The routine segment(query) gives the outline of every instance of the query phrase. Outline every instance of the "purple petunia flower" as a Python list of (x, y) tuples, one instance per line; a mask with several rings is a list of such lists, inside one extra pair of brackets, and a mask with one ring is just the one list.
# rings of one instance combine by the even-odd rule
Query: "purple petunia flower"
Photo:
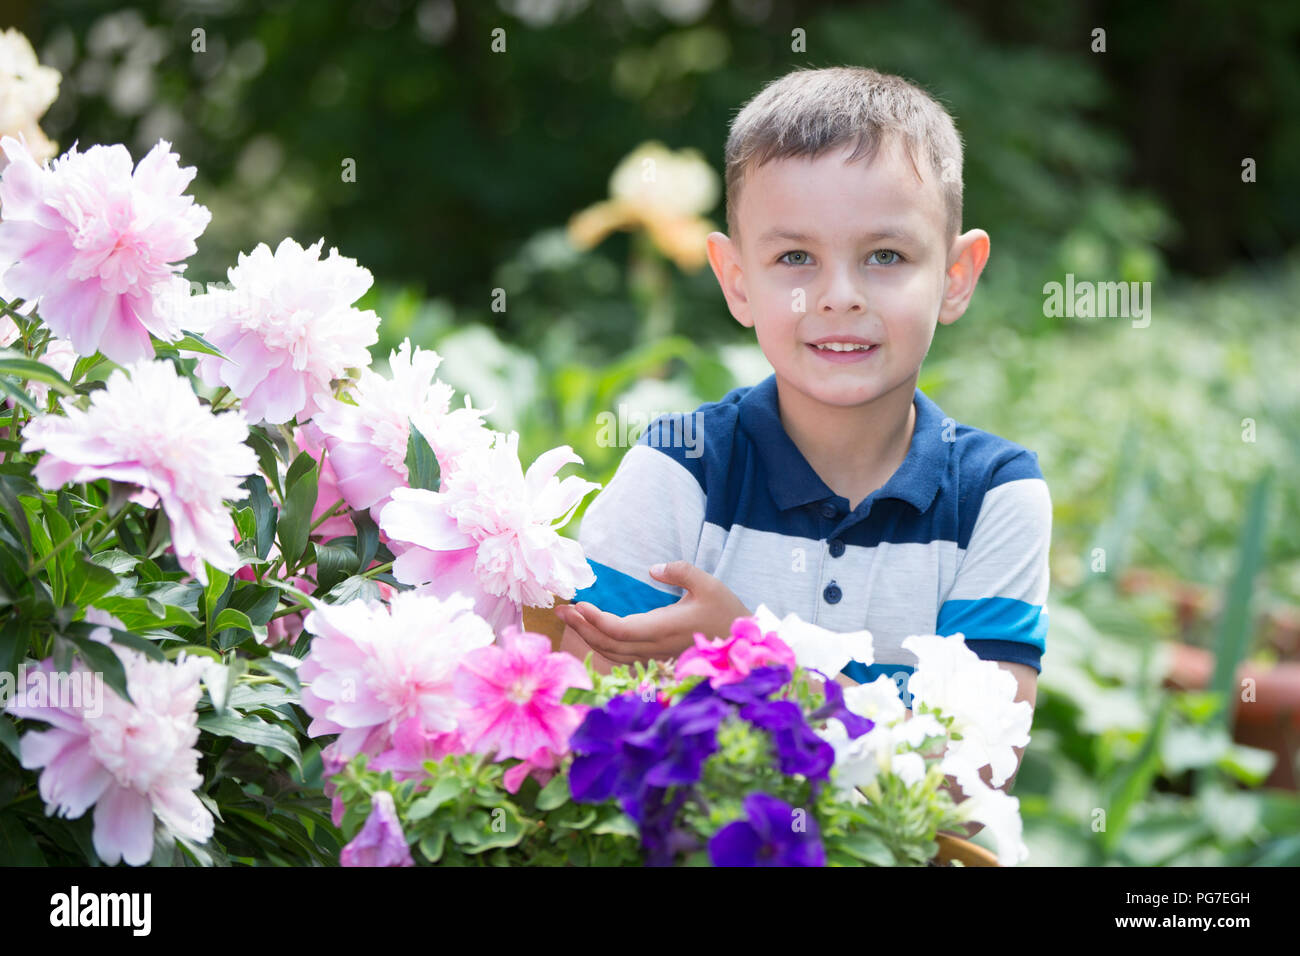
[(816, 820), (805, 811), (799, 810), (768, 794), (756, 793), (747, 796), (743, 804), (747, 819), (731, 823), (719, 830), (709, 842), (710, 859), (714, 866), (825, 866), (825, 854)]
[(875, 723), (870, 719), (854, 713), (845, 705), (843, 690), (839, 683), (831, 678), (825, 680), (826, 703), (808, 717), (810, 721), (822, 721), (834, 718), (841, 721), (850, 739), (855, 739), (873, 729)]
[(665, 708), (656, 700), (644, 700), (638, 695), (629, 694), (613, 698), (604, 708), (589, 710), (582, 723), (570, 738), (569, 745), (575, 756), (570, 772), (570, 788), (574, 801), (584, 803), (600, 803), (613, 796), (630, 797), (639, 789), (643, 768), (635, 761), (630, 761), (623, 747), (625, 737), (643, 730), (652, 725)]
[(782, 772), (788, 774), (798, 773), (811, 780), (827, 781), (835, 756), (833, 747), (819, 736), (808, 726), (798, 705), (789, 701), (759, 701), (741, 707), (740, 717), (768, 732), (776, 746), (779, 766)]
[(753, 669), (747, 677), (736, 683), (723, 685), (715, 690), (716, 695), (730, 702), (740, 705), (765, 700), (773, 693), (788, 684), (791, 679), (791, 671), (786, 666), (770, 666)]

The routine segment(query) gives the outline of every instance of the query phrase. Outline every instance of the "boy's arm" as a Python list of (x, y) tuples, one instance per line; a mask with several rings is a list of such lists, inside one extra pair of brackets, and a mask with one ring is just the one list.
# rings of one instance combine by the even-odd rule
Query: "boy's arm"
[[(699, 457), (690, 458), (671, 446), (652, 447), (646, 438), (672, 418), (658, 419), (624, 456), (611, 480), (590, 505), (579, 528), (579, 540), (596, 581), (575, 593), (570, 604), (557, 608), (556, 615), (566, 625), (560, 647), (580, 658), (595, 650), (597, 670), (607, 672), (611, 664), (652, 657), (642, 645), (644, 622), (650, 612), (671, 611), (690, 588), (678, 569), (696, 556), (704, 521), (705, 502)], [(650, 571), (656, 564), (668, 564), (674, 573), (659, 576)], [(635, 635), (627, 633), (623, 622), (631, 622)], [(657, 615), (649, 623), (657, 626)]]
[[(1052, 519), (1050, 495), (1034, 454), (1026, 451), (1004, 463), (992, 476), (951, 590), (939, 610), (936, 631), (942, 635), (962, 634), (967, 644), (980, 658), (995, 661), (1017, 679), (1016, 701), (1026, 701), (1033, 707), (1048, 623), (1049, 554)], [(955, 803), (967, 798), (951, 775), (944, 783)], [(1016, 770), (999, 789), (1010, 793), (1025, 747), (1015, 747)], [(971, 822), (965, 826), (966, 837), (978, 832), (983, 825)], [(981, 769), (981, 778), (991, 786), (992, 770), (987, 766)]]

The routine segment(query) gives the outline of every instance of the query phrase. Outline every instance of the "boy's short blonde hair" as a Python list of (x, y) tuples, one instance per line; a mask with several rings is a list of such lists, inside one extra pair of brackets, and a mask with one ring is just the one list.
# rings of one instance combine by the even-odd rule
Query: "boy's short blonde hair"
[(732, 122), (725, 149), (725, 180), (727, 227), (733, 239), (738, 239), (736, 208), (745, 173), (772, 160), (806, 156), (812, 158), (852, 141), (856, 145), (849, 159), (872, 161), (883, 141), (899, 136), (914, 166), (920, 155), (933, 172), (944, 199), (948, 240), (960, 231), (962, 215), (962, 141), (948, 112), (926, 92), (900, 77), (861, 67), (820, 68), (801, 68), (772, 81), (746, 103)]

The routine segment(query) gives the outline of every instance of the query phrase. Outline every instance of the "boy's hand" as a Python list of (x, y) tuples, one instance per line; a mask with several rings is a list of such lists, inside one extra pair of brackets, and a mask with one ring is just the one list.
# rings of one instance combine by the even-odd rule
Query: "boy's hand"
[(651, 567), (650, 575), (665, 584), (682, 588), (687, 592), (677, 603), (646, 612), (621, 617), (600, 610), (587, 602), (557, 606), (555, 613), (593, 649), (614, 663), (625, 664), (653, 659), (665, 660), (675, 658), (694, 645), (694, 634), (698, 631), (711, 638), (729, 636), (734, 618), (751, 616), (752, 612), (720, 580), (686, 561), (681, 560)]

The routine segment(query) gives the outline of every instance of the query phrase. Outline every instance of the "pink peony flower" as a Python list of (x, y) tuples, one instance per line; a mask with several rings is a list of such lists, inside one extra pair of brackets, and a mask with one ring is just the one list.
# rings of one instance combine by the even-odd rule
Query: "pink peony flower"
[(410, 867), (415, 865), (397, 815), (392, 793), (385, 791), (376, 791), (372, 796), (371, 811), (364, 826), (354, 839), (343, 848), (340, 858), (340, 864), (345, 867)]
[[(50, 723), (50, 730), (26, 732), (20, 740), (21, 764), (28, 769), (42, 768), (37, 787), (49, 814), (77, 819), (94, 804), (93, 846), (100, 859), (110, 866), (121, 860), (134, 867), (149, 862), (153, 852), (155, 815), (176, 834), (196, 842), (204, 842), (213, 834), (213, 816), (193, 792), (203, 783), (198, 767), (196, 708), (204, 660), (180, 655), (175, 662), (155, 662), (132, 650), (111, 644), (124, 664), (131, 704), (104, 685), (99, 706), (42, 706), (16, 702), (8, 708), (13, 715)], [(54, 674), (52, 657), (38, 665), (49, 674)], [(92, 623), (110, 623), (113, 619), (98, 614)], [(79, 659), (73, 667), (86, 670)]]
[(406, 463), (410, 422), (414, 422), (436, 456), (443, 476), (455, 470), (462, 454), (472, 448), (488, 448), (494, 435), (482, 422), (483, 411), (471, 408), (467, 396), (465, 408), (451, 409), (454, 388), (434, 378), (442, 359), (436, 352), (413, 348), (408, 338), (390, 356), (390, 379), (365, 368), (352, 392), (356, 405), (332, 400), (314, 421), (324, 436), (330, 462), (338, 476), (338, 488), (352, 509), (369, 508), (376, 521), (392, 490), (408, 483)]
[(559, 481), (554, 475), (564, 464), (583, 461), (566, 445), (542, 454), (524, 474), (517, 455), (518, 433), (499, 434), (492, 449), (474, 449), (462, 456), (459, 468), (444, 478), (441, 492), (404, 488), (395, 489), (378, 522), (394, 545), (394, 576), (402, 583), (426, 586), (436, 595), (457, 591), (474, 596), (477, 612), (498, 630), (522, 624), (522, 605), (552, 607), (555, 595), (571, 600), (577, 588), (590, 586), (595, 578), (578, 542), (558, 534), (584, 496), (601, 486), (572, 475)]
[(153, 356), (150, 334), (172, 342), (182, 331), (154, 300), (182, 267), (175, 264), (196, 252), (195, 240), (210, 222), (210, 212), (183, 193), (196, 174), (193, 167), (181, 168), (167, 141), (160, 140), (132, 171), (132, 159), (124, 145), (94, 146), (82, 154), (74, 147), (47, 167), (38, 166), (21, 142), (5, 136), (0, 145), (9, 161), (0, 178), (0, 269), (11, 292), (28, 300), (40, 299), (39, 314), (53, 333), (69, 339), (79, 355), (100, 353), (123, 365)]
[(65, 416), (43, 415), (31, 422), (24, 431), (23, 452), (44, 451), (33, 472), (41, 486), (52, 491), (69, 483), (106, 478), (139, 486), (142, 490), (136, 499), (151, 507), (159, 501), (170, 522), (173, 548), (181, 565), (203, 583), (207, 581), (204, 561), (232, 573), (240, 566), (232, 543), (236, 528), (224, 501), (246, 498), (241, 481), (257, 470), (256, 455), (244, 442), (249, 430), (239, 412), (213, 413), (200, 402), (187, 381), (178, 376), (172, 363), (154, 360), (112, 372), (104, 389), (93, 392), (87, 412), (68, 405)]
[(314, 719), (308, 729), (309, 736), (339, 733), (335, 755), (346, 760), (361, 751), (377, 756), (392, 746), (396, 731), (410, 718), (419, 717), (421, 732), (433, 736), (456, 730), (464, 705), (453, 689), (454, 674), (466, 652), (492, 644), (493, 632), (483, 620), (469, 612), (473, 601), (458, 594), (445, 600), (411, 591), (395, 595), (390, 606), (356, 600), (340, 605), (319, 605), (306, 616), (305, 629), (316, 636), (298, 674), (310, 685), (303, 690), (303, 706)]
[(394, 732), (391, 747), (367, 762), (367, 768), (379, 771), (391, 771), (397, 780), (416, 779), (425, 776), (424, 765), (426, 761), (438, 761), (450, 754), (460, 753), (464, 751), (458, 730), (432, 734), (425, 732), (421, 725), (421, 719), (417, 716), (403, 721)]
[(797, 665), (794, 653), (774, 632), (763, 633), (758, 624), (751, 618), (737, 618), (732, 624), (730, 638), (710, 641), (700, 632), (694, 635), (695, 646), (682, 653), (677, 661), (674, 673), (679, 677), (698, 675), (708, 677), (712, 686), (717, 687), (742, 680), (755, 668), (772, 665), (786, 666), (793, 672)]
[(332, 380), (343, 376), (348, 368), (367, 368), (371, 360), (368, 347), (376, 342), (379, 318), (373, 310), (358, 310), (351, 305), (373, 284), (370, 272), (332, 248), (327, 259), (319, 259), (324, 239), (305, 249), (290, 238), (283, 239), (273, 254), (264, 242), (247, 255), (240, 253), (237, 265), (227, 270), (232, 289), (216, 289), (185, 299), (177, 296), (176, 305), (226, 358), (204, 355), (199, 358), (198, 373), (209, 385), (228, 386), (240, 399), (249, 421), (281, 424), (296, 418), (301, 423), (311, 418), (330, 398)]
[(570, 654), (552, 651), (549, 637), (509, 628), (501, 636), (499, 644), (466, 653), (456, 678), (456, 692), (469, 705), (460, 722), (460, 734), (468, 751), (484, 753), (495, 751), (497, 759), (518, 758), (531, 761), (541, 747), (562, 755), (568, 751), (568, 739), (581, 722), (587, 708), (561, 703), (566, 690), (571, 687), (591, 689), (591, 680), (583, 664)]

